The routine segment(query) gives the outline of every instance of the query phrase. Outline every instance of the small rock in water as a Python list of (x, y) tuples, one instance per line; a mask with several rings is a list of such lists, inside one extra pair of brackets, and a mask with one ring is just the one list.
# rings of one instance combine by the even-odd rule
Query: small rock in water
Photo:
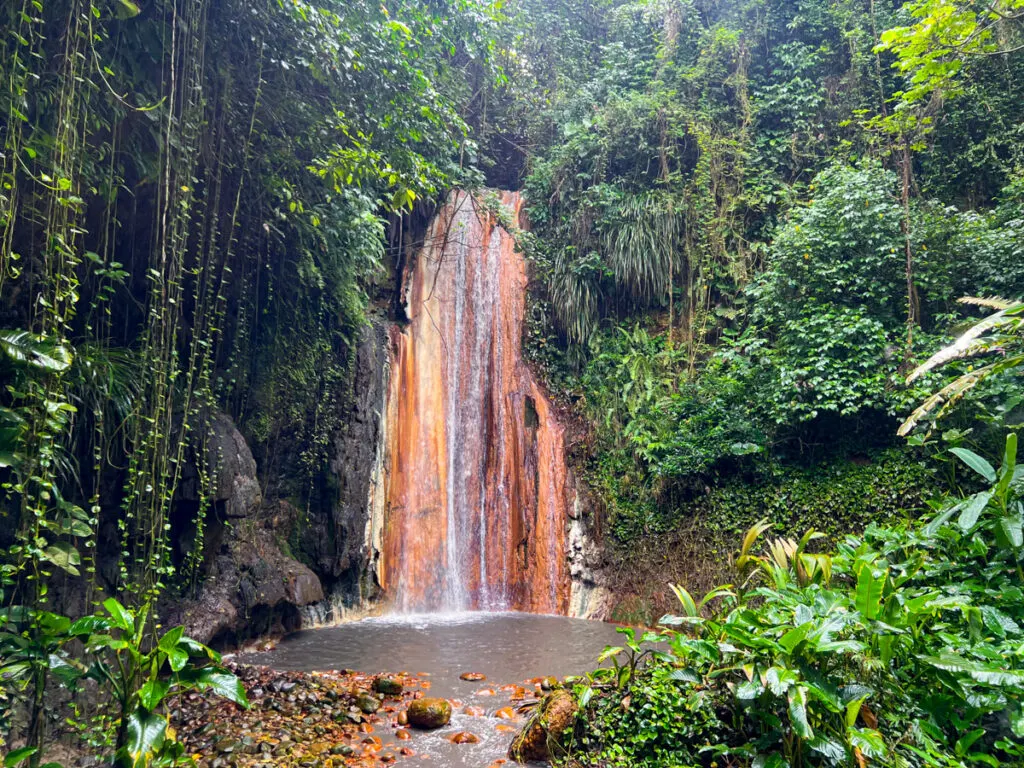
[(542, 679), (540, 684), (542, 691), (549, 692), (560, 687), (559, 681), (555, 677), (549, 676)]
[(454, 734), (448, 737), (448, 740), (454, 744), (474, 744), (480, 741), (479, 737), (469, 732), (462, 731)]
[(398, 678), (390, 676), (379, 676), (373, 680), (373, 690), (386, 696), (396, 696), (401, 694), (403, 690), (403, 684)]
[(514, 711), (511, 707), (505, 707), (500, 709), (495, 713), (495, 717), (499, 719), (512, 720), (516, 719), (516, 715)]
[(482, 707), (474, 706), (470, 705), (465, 707), (463, 711), (466, 715), (474, 717), (479, 717), (484, 715), (485, 711)]
[(377, 699), (367, 694), (362, 694), (357, 698), (356, 703), (360, 711), (366, 714), (371, 714), (377, 712), (381, 706), (381, 702)]
[(403, 726), (408, 725), (408, 717), (406, 711), (400, 711), (397, 716), (397, 724)]
[(460, 675), (460, 679), (464, 681), (476, 682), (485, 681), (486, 677), (484, 674), (472, 672), (465, 672)]
[(448, 724), (451, 717), (451, 705), (447, 700), (436, 698), (424, 698), (413, 701), (408, 707), (407, 716), (409, 724), (419, 728), (428, 729), (438, 728)]
[(395, 735), (398, 740), (407, 740), (411, 739), (411, 734), (407, 731), (403, 729), (400, 729), (396, 731)]

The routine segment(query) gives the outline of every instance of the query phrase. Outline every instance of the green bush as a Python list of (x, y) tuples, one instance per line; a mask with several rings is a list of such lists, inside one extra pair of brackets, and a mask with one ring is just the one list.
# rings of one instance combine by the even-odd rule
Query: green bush
[(582, 708), (579, 724), (581, 752), (571, 756), (585, 764), (661, 767), (723, 765), (787, 768), (865, 765), (926, 766), (1019, 765), (1024, 757), (1024, 659), (1019, 651), (1024, 634), (1024, 465), (1017, 464), (1017, 436), (1010, 434), (999, 469), (972, 452), (956, 448), (953, 453), (988, 485), (983, 491), (942, 504), (929, 521), (886, 527), (871, 525), (863, 535), (848, 535), (832, 553), (811, 553), (809, 545), (818, 535), (811, 531), (798, 541), (778, 537), (756, 552), (756, 540), (770, 527), (765, 522), (748, 530), (735, 563), (735, 583), (713, 590), (698, 603), (685, 589), (674, 587), (681, 610), (660, 620), (668, 629), (639, 636), (624, 628), (626, 642), (602, 655), (614, 664), (593, 673), (577, 688)]

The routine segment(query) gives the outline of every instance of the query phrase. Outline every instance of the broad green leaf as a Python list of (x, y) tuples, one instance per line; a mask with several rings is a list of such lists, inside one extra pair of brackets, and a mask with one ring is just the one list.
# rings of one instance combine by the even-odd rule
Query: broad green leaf
[(959, 447), (950, 449), (950, 453), (952, 453), (989, 483), (994, 483), (996, 479), (996, 472), (992, 465), (984, 458), (966, 448)]
[(149, 758), (164, 744), (168, 722), (164, 717), (148, 712), (142, 709), (138, 709), (129, 716), (126, 729), (127, 733), (127, 742), (124, 748), (130, 758), (133, 765), (149, 765)]
[(888, 572), (883, 571), (880, 577), (874, 576), (874, 567), (869, 563), (863, 563), (857, 574), (857, 587), (855, 597), (855, 604), (857, 609), (865, 619), (872, 620), (877, 619), (879, 614), (882, 596)]
[(1003, 612), (991, 606), (981, 606), (980, 610), (983, 617), (985, 625), (994, 633), (1000, 637), (1004, 637), (1007, 635), (1013, 635), (1020, 634), (1021, 630), (1018, 624), (1009, 616)]
[(128, 633), (134, 633), (135, 629), (135, 623), (133, 618), (129, 612), (114, 598), (109, 598), (103, 602), (103, 607), (107, 610), (118, 628)]
[(1017, 434), (1012, 432), (1007, 437), (1003, 464), (1000, 470), (996, 491), (997, 498), (1004, 499), (1012, 481), (1014, 476), (1016, 466), (1017, 446)]
[(845, 720), (848, 728), (852, 728), (855, 724), (866, 698), (860, 698), (848, 702), (846, 705)]
[(38, 747), (23, 747), (11, 751), (4, 757), (3, 768), (11, 768), (18, 765), (33, 755), (38, 751)]
[(240, 679), (231, 673), (223, 672), (204, 671), (199, 677), (199, 681), (202, 685), (207, 686), (216, 694), (234, 703), (246, 708), (249, 706), (244, 687)]
[(74, 576), (81, 575), (77, 567), (81, 562), (81, 558), (76, 548), (65, 542), (58, 542), (49, 546), (44, 550), (43, 555), (49, 562)]
[(173, 628), (164, 634), (160, 639), (158, 644), (161, 650), (166, 653), (177, 646), (184, 633), (184, 627), (179, 626)]
[(795, 733), (803, 739), (813, 739), (814, 733), (809, 723), (807, 713), (807, 690), (802, 686), (796, 686), (787, 691), (789, 719)]
[(687, 616), (678, 616), (667, 614), (659, 619), (657, 623), (668, 627), (683, 626), (683, 625), (694, 626), (699, 625), (704, 623), (704, 619), (699, 617)]
[(32, 663), (25, 661), (19, 661), (0, 666), (0, 679), (9, 681), (22, 679), (27, 676), (32, 669)]
[(140, 688), (138, 694), (141, 705), (147, 710), (151, 712), (155, 710), (167, 695), (169, 688), (169, 683), (157, 680), (149, 680)]
[(1024, 738), (1024, 709), (1018, 704), (1011, 708), (1008, 713), (1011, 730), (1017, 738)]
[(847, 755), (847, 751), (843, 745), (829, 738), (818, 732), (814, 737), (808, 741), (808, 746), (814, 751), (826, 757), (835, 765), (842, 765)]
[(1008, 546), (1014, 550), (1018, 550), (1024, 547), (1024, 521), (1015, 513), (1008, 513), (1000, 518), (999, 523), (1000, 531), (1005, 539)]
[(172, 670), (176, 672), (181, 671), (188, 664), (189, 656), (185, 651), (178, 647), (174, 647), (164, 652), (167, 654), (169, 664)]
[(692, 669), (675, 669), (669, 674), (668, 679), (692, 683), (699, 683), (701, 679), (699, 675), (695, 672)]
[(958, 521), (958, 525), (961, 530), (966, 533), (972, 530), (976, 524), (981, 514), (992, 498), (993, 492), (990, 490), (976, 494), (969, 499), (962, 510)]
[(139, 15), (141, 11), (140, 7), (132, 0), (116, 0), (116, 17), (120, 20), (127, 20)]
[(689, 617), (697, 617), (699, 614), (695, 601), (689, 592), (681, 586), (674, 584), (669, 584), (670, 588), (676, 596), (684, 611), (684, 616)]
[(963, 757), (968, 753), (972, 745), (985, 734), (985, 728), (977, 728), (965, 734), (958, 739), (955, 745), (955, 752), (957, 756)]
[(940, 669), (951, 672), (965, 674), (978, 682), (993, 685), (1010, 685), (1017, 686), (1024, 685), (1024, 672), (1009, 670), (996, 666), (990, 666), (963, 658), (954, 654), (949, 653), (938, 656), (923, 656), (919, 657), (922, 661)]
[(812, 625), (808, 622), (800, 626), (790, 630), (779, 640), (779, 643), (787, 652), (792, 653), (795, 648), (805, 639)]
[(178, 647), (185, 650), (191, 656), (197, 657), (204, 656), (216, 663), (220, 663), (221, 659), (221, 655), (212, 649), (187, 636), (182, 636), (178, 643)]
[(948, 506), (932, 519), (923, 529), (925, 534), (930, 537), (935, 535), (950, 519), (966, 505), (966, 499), (959, 502)]
[(45, 337), (37, 336), (26, 331), (16, 330), (0, 330), (0, 349), (11, 361), (51, 372), (64, 372), (71, 366), (72, 356), (66, 347), (54, 343)]
[(48, 657), (48, 668), (51, 674), (65, 686), (71, 689), (85, 674), (84, 668), (80, 668), (69, 663), (68, 659), (63, 656), (56, 654), (50, 654)]
[(775, 667), (771, 667), (765, 675), (765, 682), (774, 695), (781, 696), (785, 694), (789, 689), (799, 681), (798, 675), (791, 670)]
[(848, 737), (850, 744), (858, 749), (867, 757), (876, 759), (880, 759), (884, 757), (886, 753), (885, 743), (882, 734), (876, 730), (867, 728), (848, 728)]
[(582, 709), (588, 705), (594, 694), (594, 690), (592, 686), (587, 686), (581, 693), (579, 697), (579, 707)]
[(104, 617), (94, 616), (87, 616), (79, 619), (72, 623), (69, 628), (68, 633), (76, 636), (93, 634), (98, 631), (107, 630), (111, 627), (110, 621)]
[(741, 701), (749, 701), (758, 698), (765, 689), (757, 680), (753, 681), (745, 681), (737, 685), (735, 691), (736, 698)]

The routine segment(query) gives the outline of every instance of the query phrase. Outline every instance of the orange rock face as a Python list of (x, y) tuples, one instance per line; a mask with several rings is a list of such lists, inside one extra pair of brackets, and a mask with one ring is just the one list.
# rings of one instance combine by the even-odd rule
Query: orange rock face
[[(512, 238), (470, 195), (457, 191), (433, 223), (424, 247), (406, 273), (407, 326), (392, 330), (392, 360), (388, 412), (387, 512), (381, 580), (397, 609), (407, 611), (511, 609), (545, 613), (566, 613), (569, 584), (566, 560), (566, 528), (571, 492), (564, 456), (564, 433), (548, 400), (522, 358), (521, 348), (527, 279), (525, 263)], [(522, 203), (517, 193), (502, 193), (502, 203), (518, 218)]]

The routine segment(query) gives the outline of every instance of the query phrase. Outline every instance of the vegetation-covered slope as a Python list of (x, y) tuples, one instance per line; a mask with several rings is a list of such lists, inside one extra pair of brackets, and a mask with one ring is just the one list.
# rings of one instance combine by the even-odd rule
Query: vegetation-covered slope
[[(942, 377), (903, 382), (908, 371), (949, 339), (975, 309), (956, 302), (964, 295), (1020, 297), (1024, 290), (1021, 250), (1021, 66), (1019, 23), (1009, 6), (986, 16), (983, 3), (759, 2), (586, 4), (593, 25), (580, 25), (577, 3), (525, 5), (524, 15), (538, 14), (554, 33), (534, 54), (550, 65), (530, 93), (545, 106), (524, 130), (533, 149), (525, 183), (532, 206), (535, 311), (528, 332), (529, 348), (552, 382), (595, 427), (582, 456), (587, 478), (607, 505), (605, 517), (615, 541), (664, 553), (664, 532), (685, 529), (690, 580), (707, 581), (732, 539), (766, 514), (783, 531), (810, 522), (834, 536), (882, 519), (899, 519), (924, 509), (918, 489), (942, 466), (928, 458), (933, 451), (905, 450), (895, 428)], [(1001, 435), (987, 427), (1019, 404), (1019, 377), (982, 387), (938, 438), (948, 446), (968, 443), (998, 451)], [(660, 584), (650, 569), (636, 572), (628, 554), (619, 565), (629, 583)], [(672, 598), (665, 589), (635, 597), (644, 604)]]

